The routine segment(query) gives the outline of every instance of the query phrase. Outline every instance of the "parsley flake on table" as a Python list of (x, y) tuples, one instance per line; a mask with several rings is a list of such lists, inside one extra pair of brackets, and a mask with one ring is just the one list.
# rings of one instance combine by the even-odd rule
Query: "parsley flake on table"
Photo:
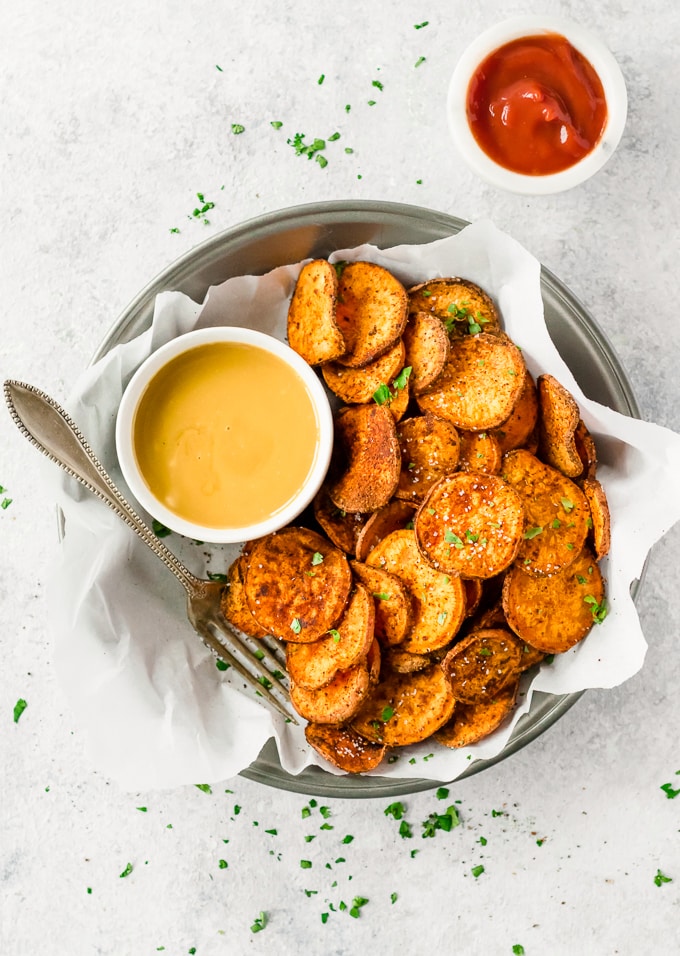
[(231, 123), (231, 130), (234, 135), (238, 135), (242, 134), (245, 130), (245, 126), (239, 123)]
[(266, 927), (267, 923), (267, 917), (265, 912), (261, 911), (258, 916), (254, 919), (253, 923), (250, 928), (252, 933), (256, 933), (262, 931)]
[(449, 806), (444, 814), (431, 813), (426, 821), (422, 822), (423, 831), (422, 838), (434, 838), (436, 830), (440, 830), (448, 832), (460, 825), (460, 819), (457, 810), (454, 806)]
[(277, 130), (282, 128), (283, 124), (282, 121), (275, 120), (270, 122), (271, 127)]
[(512, 953), (516, 956), (525, 956), (525, 950), (522, 944), (514, 944), (512, 948)]
[(420, 56), (416, 62), (415, 61), (414, 67), (417, 68), (423, 64), (426, 60), (426, 56)]
[(600, 604), (594, 596), (589, 594), (584, 597), (584, 602), (590, 606), (590, 607), (594, 623), (602, 623), (608, 614), (608, 609), (604, 598)]
[(666, 783), (661, 785), (660, 789), (665, 792), (667, 799), (673, 799), (679, 795), (680, 795), (680, 789), (674, 789), (671, 783)]
[(211, 794), (212, 792), (211, 786), (208, 784), (196, 784), (195, 787), (205, 793)]
[(480, 864), (472, 868), (471, 873), (475, 879), (479, 878), (485, 871), (485, 869), (483, 865)]
[(657, 872), (654, 878), (654, 882), (657, 887), (660, 887), (662, 884), (672, 882), (672, 878), (667, 876), (659, 869), (657, 869)]
[(18, 723), (21, 716), (27, 707), (27, 702), (24, 698), (19, 698), (16, 703), (14, 707), (13, 714), (14, 723)]
[(0, 503), (0, 508), (3, 510), (7, 510), (8, 507), (12, 504), (13, 500), (13, 499), (6, 497), (4, 497)]
[(420, 23), (414, 25), (414, 29), (419, 30), (429, 25), (429, 20), (428, 22), (427, 20)]
[(392, 816), (396, 821), (402, 818), (406, 809), (403, 803), (399, 802), (391, 803), (384, 811), (385, 816)]
[(152, 523), (152, 529), (154, 533), (158, 538), (162, 538), (167, 536), (171, 534), (171, 530), (164, 525), (160, 522), (153, 518)]
[(124, 878), (128, 876), (133, 871), (133, 867), (131, 863), (128, 863), (124, 869), (119, 875), (120, 878)]

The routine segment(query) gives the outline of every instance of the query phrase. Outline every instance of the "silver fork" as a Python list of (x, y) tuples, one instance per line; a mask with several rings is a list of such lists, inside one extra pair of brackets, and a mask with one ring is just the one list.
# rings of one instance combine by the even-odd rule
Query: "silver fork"
[(186, 590), (188, 620), (207, 646), (220, 658), (231, 666), (257, 693), (262, 702), (292, 722), (297, 722), (286, 706), (290, 699), (286, 685), (281, 681), (287, 677), (284, 664), (264, 642), (258, 641), (255, 653), (232, 629), (221, 612), (220, 605), (224, 585), (219, 582), (198, 578), (189, 571), (141, 519), (122, 495), (92, 451), (79, 429), (65, 411), (50, 397), (33, 386), (9, 379), (4, 384), (5, 398), (13, 420), (22, 433), (49, 458), (103, 501), (136, 532), (143, 541), (177, 578)]

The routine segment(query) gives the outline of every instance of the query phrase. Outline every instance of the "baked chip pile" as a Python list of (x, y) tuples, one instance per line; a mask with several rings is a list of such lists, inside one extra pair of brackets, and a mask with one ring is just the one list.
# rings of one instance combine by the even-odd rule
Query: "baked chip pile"
[(270, 634), (285, 643), (293, 707), (306, 722), (306, 741), (329, 762), (349, 774), (375, 769), (391, 749), (431, 738), (450, 749), (469, 746), (495, 730), (514, 709), (520, 676), (547, 656), (573, 648), (606, 613), (603, 579), (597, 562), (609, 549), (609, 517), (604, 490), (598, 480), (595, 444), (570, 393), (550, 374), (531, 378), (520, 350), (505, 333), (493, 300), (476, 284), (461, 278), (435, 278), (407, 291), (389, 271), (368, 261), (335, 266), (318, 259), (303, 266), (289, 307), (288, 342), (310, 365), (318, 366), (327, 386), (343, 403), (336, 414), (332, 466), (311, 510), (293, 526), (248, 544), (231, 568), (222, 606), (230, 623), (255, 638)]

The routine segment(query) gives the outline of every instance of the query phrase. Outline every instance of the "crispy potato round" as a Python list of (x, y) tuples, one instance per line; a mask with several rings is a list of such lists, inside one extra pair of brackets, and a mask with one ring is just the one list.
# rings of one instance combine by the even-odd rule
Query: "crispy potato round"
[(300, 272), (288, 311), (287, 322), (287, 332), (289, 345), (311, 365), (317, 365), (336, 359), (345, 353), (346, 345), (342, 334), (335, 321), (335, 313), (338, 281), (335, 268), (325, 260), (318, 259), (305, 264)]
[(326, 384), (345, 404), (360, 404), (372, 401), (375, 393), (381, 386), (391, 384), (405, 366), (405, 347), (401, 338), (396, 343), (376, 360), (360, 368), (350, 368), (337, 363), (326, 363), (321, 370)]
[(489, 474), (496, 474), (500, 471), (502, 455), (499, 443), (492, 431), (475, 432), (465, 431), (460, 431), (460, 458), (458, 467), (460, 471), (473, 472), (483, 472)]
[(304, 731), (308, 744), (330, 764), (347, 773), (363, 773), (376, 768), (382, 761), (386, 753), (386, 745), (368, 741), (350, 727), (343, 727), (335, 725), (308, 723)]
[(398, 487), (395, 493), (397, 498), (414, 501), (420, 501), (440, 478), (455, 471), (458, 465), (460, 453), (460, 443), (458, 431), (451, 423), (428, 413), (404, 420), (398, 425), (397, 432), (401, 456), (401, 470)]
[(367, 557), (367, 565), (389, 571), (403, 580), (411, 593), (413, 608), (413, 619), (411, 628), (400, 645), (401, 649), (414, 653), (426, 653), (446, 645), (455, 637), (465, 616), (465, 589), (458, 574), (441, 573), (431, 566), (420, 554), (412, 529), (394, 532), (382, 540)]
[(498, 574), (510, 565), (515, 558), (521, 545), (525, 518), (522, 500), (517, 492), (499, 476), (477, 473), (458, 473), (440, 480), (425, 499), (417, 513), (414, 528), (418, 545), (426, 560), (435, 568), (446, 573), (455, 573), (472, 578), (489, 578)]
[(368, 514), (346, 512), (337, 507), (330, 499), (325, 483), (315, 497), (313, 504), (313, 509), (316, 520), (333, 544), (348, 554), (354, 554), (359, 537), (368, 520)]
[(372, 567), (360, 562), (351, 562), (351, 568), (355, 578), (364, 584), (372, 595), (375, 603), (375, 636), (383, 645), (396, 645), (402, 642), (411, 628), (413, 620), (413, 604), (411, 594), (404, 582), (396, 575), (382, 568)]
[(335, 319), (347, 346), (347, 351), (339, 360), (344, 365), (355, 368), (364, 366), (375, 360), (393, 346), (402, 335), (408, 317), (408, 304), (406, 291), (399, 281), (388, 270), (371, 262), (359, 261), (345, 264), (339, 277)]
[(354, 716), (368, 696), (371, 686), (367, 664), (365, 660), (346, 670), (337, 672), (330, 682), (323, 687), (312, 690), (303, 688), (291, 681), (290, 688), (291, 703), (299, 715), (310, 722), (322, 724), (344, 724)]
[(580, 419), (574, 435), (574, 439), (578, 453), (583, 465), (583, 470), (578, 480), (589, 478), (595, 478), (597, 470), (597, 451), (594, 439), (583, 421)]
[(247, 562), (245, 555), (239, 555), (227, 570), (227, 584), (222, 593), (221, 604), (221, 611), (227, 621), (238, 630), (254, 638), (262, 638), (268, 636), (269, 632), (258, 623), (249, 608), (245, 598), (243, 583)]
[(537, 387), (531, 375), (527, 371), (522, 390), (508, 419), (492, 431), (493, 436), (497, 439), (502, 454), (515, 448), (524, 447), (530, 440), (538, 421), (539, 408)]
[(585, 495), (589, 505), (592, 524), (589, 537), (592, 541), (593, 548), (598, 559), (602, 558), (609, 552), (611, 541), (610, 514), (606, 494), (602, 485), (597, 479), (587, 478), (579, 484)]
[(555, 469), (545, 464), (523, 448), (506, 453), (503, 460), (502, 475), (518, 493), (523, 501), (527, 524), (516, 559), (528, 573), (549, 574), (567, 567), (578, 555), (585, 542), (588, 529), (589, 508), (585, 496), (575, 483)]
[(448, 420), (461, 429), (479, 431), (499, 426), (509, 417), (522, 391), (526, 370), (521, 352), (509, 339), (482, 333), (478, 335), (468, 335), (452, 341), (448, 360), (436, 382), (416, 399), (423, 412), (430, 412)]
[(455, 707), (455, 700), (448, 682), (439, 665), (432, 665), (426, 669), (406, 674), (388, 671), (352, 720), (352, 728), (368, 739), (391, 746), (404, 746), (416, 743), (429, 737), (449, 720)]
[(306, 689), (317, 689), (329, 683), (338, 671), (347, 669), (366, 658), (374, 637), (375, 610), (373, 597), (362, 583), (356, 583), (343, 615), (336, 627), (317, 641), (310, 643), (286, 643), (286, 665), (290, 679), (297, 685)]
[(582, 640), (591, 629), (594, 623), (607, 613), (603, 607), (604, 589), (602, 577), (594, 555), (586, 547), (567, 569), (549, 575), (539, 576), (526, 573), (521, 567), (515, 566), (506, 575), (503, 591), (503, 606), (509, 626), (519, 637), (533, 648), (546, 654), (565, 652)]
[(451, 686), (454, 697), (465, 704), (491, 700), (506, 686), (518, 678), (522, 656), (521, 645), (516, 636), (509, 631), (501, 629), (476, 630), (454, 645), (442, 662), (441, 667)]
[(500, 326), (498, 312), (490, 296), (475, 283), (466, 279), (456, 277), (431, 279), (408, 290), (409, 310), (413, 312), (430, 312), (445, 320), (454, 332), (459, 328), (464, 335), (471, 328), (480, 327), (487, 332)]
[(463, 583), (466, 595), (466, 617), (472, 616), (476, 611), (482, 598), (483, 592), (483, 583), (481, 579), (477, 578), (464, 578)]
[(512, 712), (516, 700), (519, 683), (516, 681), (500, 691), (491, 699), (469, 704), (458, 704), (450, 721), (434, 734), (434, 738), (438, 743), (453, 749), (470, 746), (487, 736), (497, 729)]
[(412, 388), (414, 394), (419, 394), (433, 384), (443, 369), (449, 354), (449, 336), (443, 323), (439, 317), (429, 312), (417, 312), (410, 316), (402, 336), (406, 351), (405, 365), (412, 367)]
[(333, 503), (343, 511), (357, 513), (371, 512), (385, 505), (392, 497), (398, 486), (401, 460), (395, 422), (387, 407), (375, 405), (346, 406), (337, 414), (335, 424), (334, 469), (336, 476), (329, 481), (328, 492)]
[(248, 607), (260, 625), (269, 633), (283, 640), (304, 643), (316, 641), (334, 626), (343, 614), (352, 585), (351, 570), (345, 554), (330, 544), (323, 536), (304, 528), (289, 527), (254, 542), (248, 555), (244, 578), (244, 592)]
[(356, 554), (357, 560), (363, 562), (377, 543), (393, 531), (403, 529), (412, 524), (415, 515), (416, 503), (402, 501), (395, 498), (382, 507), (376, 510), (367, 521), (358, 538), (356, 548)]
[(540, 439), (539, 448), (541, 456), (547, 463), (568, 477), (575, 478), (583, 472), (583, 463), (578, 452), (575, 435), (580, 418), (579, 406), (569, 391), (551, 374), (541, 374), (537, 380), (540, 415)]

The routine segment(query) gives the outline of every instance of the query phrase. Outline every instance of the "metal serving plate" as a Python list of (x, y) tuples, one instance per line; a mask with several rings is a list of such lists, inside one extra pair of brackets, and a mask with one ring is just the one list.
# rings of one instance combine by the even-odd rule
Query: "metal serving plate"
[[(174, 262), (140, 292), (116, 321), (93, 357), (94, 363), (116, 345), (129, 341), (151, 325), (155, 296), (162, 291), (180, 291), (201, 302), (209, 287), (234, 276), (264, 274), (275, 267), (313, 257), (326, 257), (335, 250), (371, 243), (383, 249), (402, 244), (423, 244), (457, 233), (467, 224), (464, 220), (425, 208), (386, 202), (351, 201), (309, 204), (273, 212), (227, 230), (206, 241)], [(549, 270), (542, 268), (541, 287), (547, 325), (553, 341), (587, 396), (633, 418), (641, 415), (627, 375), (602, 331), (572, 294)], [(300, 793), (343, 798), (395, 796), (433, 788), (433, 780), (371, 776), (337, 776), (311, 766), (295, 777), (282, 770), (273, 738), (242, 775), (263, 784)], [(575, 704), (582, 694), (556, 695), (536, 693), (529, 713), (522, 717), (504, 750), (492, 759), (474, 761), (461, 776), (470, 776), (508, 757), (539, 736)]]

